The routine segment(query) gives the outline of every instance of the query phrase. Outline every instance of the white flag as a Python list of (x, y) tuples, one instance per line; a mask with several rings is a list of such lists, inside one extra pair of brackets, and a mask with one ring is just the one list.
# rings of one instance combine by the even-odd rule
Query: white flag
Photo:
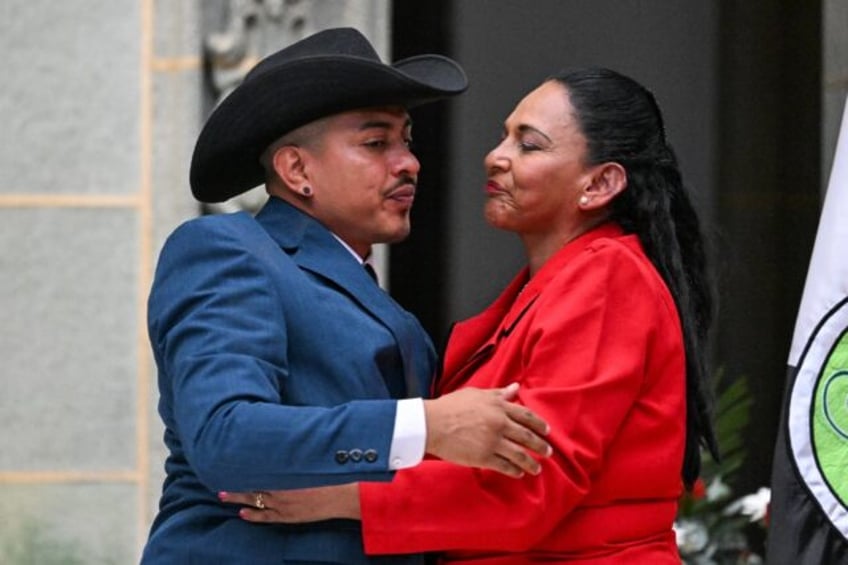
[(846, 563), (848, 559), (848, 104), (846, 104), (833, 164), (790, 350), (788, 398), (776, 447), (772, 481), (771, 518), (768, 539), (768, 562), (773, 564)]

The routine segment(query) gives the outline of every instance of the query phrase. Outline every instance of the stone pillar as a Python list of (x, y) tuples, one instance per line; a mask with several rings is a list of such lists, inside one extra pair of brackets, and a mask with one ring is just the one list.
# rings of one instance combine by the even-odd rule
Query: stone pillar
[(0, 454), (0, 563), (129, 562), (135, 557), (143, 528), (142, 493), (148, 471), (144, 466), (147, 369), (143, 350), (141, 293), (149, 272), (150, 135), (151, 93), (149, 87), (150, 3), (133, 0), (50, 2), (43, 0), (5, 0), (0, 11), (0, 72), (5, 78), (0, 94), (0, 236), (0, 352), (2, 356), (0, 406)]

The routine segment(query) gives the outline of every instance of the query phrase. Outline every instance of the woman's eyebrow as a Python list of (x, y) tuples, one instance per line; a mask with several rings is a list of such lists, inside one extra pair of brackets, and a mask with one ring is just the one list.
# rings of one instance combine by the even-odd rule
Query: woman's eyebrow
[(546, 134), (537, 128), (533, 126), (525, 124), (520, 124), (517, 129), (521, 133), (535, 133), (545, 138), (547, 141), (552, 142), (551, 138)]

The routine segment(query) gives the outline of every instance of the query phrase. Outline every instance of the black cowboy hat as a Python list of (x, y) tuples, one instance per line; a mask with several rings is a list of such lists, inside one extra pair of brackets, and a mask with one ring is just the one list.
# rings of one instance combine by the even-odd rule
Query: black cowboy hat
[(249, 72), (243, 82), (216, 107), (203, 127), (194, 149), (190, 172), (190, 183), (194, 197), (203, 202), (222, 202), (264, 182), (264, 171), (259, 161), (261, 153), (274, 141), (286, 133), (317, 119), (352, 109), (397, 104), (408, 108), (461, 93), (467, 88), (467, 79), (461, 67), (451, 59), (438, 55), (418, 55), (389, 65), (382, 63), (374, 49), (361, 33), (351, 28), (337, 28), (318, 32), (263, 59)]

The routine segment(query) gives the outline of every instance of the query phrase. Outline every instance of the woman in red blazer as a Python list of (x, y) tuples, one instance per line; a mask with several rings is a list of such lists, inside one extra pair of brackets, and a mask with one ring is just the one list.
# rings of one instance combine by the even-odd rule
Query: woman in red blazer
[(653, 96), (633, 80), (603, 68), (554, 76), (525, 97), (505, 122), (503, 141), (484, 159), (488, 177), (485, 217), (492, 226), (517, 233), (524, 243), (529, 263), (487, 310), (453, 328), (435, 391), (441, 395), (461, 387), (499, 387), (518, 381), (521, 402), (549, 422), (554, 455), (541, 461), (542, 472), (515, 480), (487, 470), (463, 468), (436, 459), (397, 473), (391, 484), (368, 483), (267, 495), (267, 509), (242, 511), (247, 520), (300, 522), (335, 517), (362, 519), (365, 552), (374, 555), (426, 551), (440, 551), (441, 562), (482, 565), (540, 563), (656, 565), (680, 562), (672, 526), (682, 488), (693, 483), (700, 469), (699, 443), (717, 451), (707, 412), (705, 344), (711, 319), (711, 299), (698, 219), (685, 192), (673, 151), (666, 141), (661, 115)]

